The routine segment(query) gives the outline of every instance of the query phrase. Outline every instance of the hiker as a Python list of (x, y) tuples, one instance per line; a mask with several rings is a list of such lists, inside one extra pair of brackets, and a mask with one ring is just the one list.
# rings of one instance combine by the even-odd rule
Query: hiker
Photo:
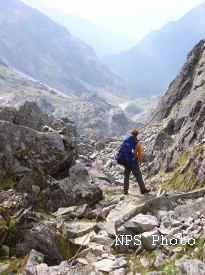
[(129, 141), (136, 146), (132, 149), (134, 149), (134, 163), (132, 166), (132, 167), (124, 165), (125, 168), (124, 173), (124, 194), (128, 195), (129, 183), (129, 177), (131, 172), (133, 173), (137, 181), (140, 188), (141, 194), (149, 193), (151, 191), (150, 189), (146, 189), (144, 182), (142, 178), (142, 173), (141, 175), (140, 167), (142, 164), (142, 150), (141, 145), (137, 138), (138, 134), (138, 130), (134, 128), (130, 131), (130, 133), (122, 140), (128, 140), (129, 143)]

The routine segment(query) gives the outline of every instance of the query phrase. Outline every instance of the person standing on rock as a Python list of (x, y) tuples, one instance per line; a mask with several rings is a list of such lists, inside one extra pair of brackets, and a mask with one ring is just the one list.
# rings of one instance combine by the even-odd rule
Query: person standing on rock
[(134, 148), (132, 148), (133, 154), (134, 152), (134, 157), (133, 164), (130, 166), (124, 165), (125, 170), (124, 171), (124, 194), (126, 195), (128, 194), (129, 186), (129, 181), (130, 173), (132, 172), (136, 179), (138, 183), (141, 193), (141, 194), (145, 194), (150, 192), (151, 191), (150, 189), (146, 189), (142, 176), (140, 169), (140, 167), (142, 164), (142, 148), (140, 143), (137, 138), (138, 134), (138, 130), (135, 128), (133, 128), (130, 132), (123, 140), (123, 145), (125, 141), (126, 142), (129, 144), (134, 144)]

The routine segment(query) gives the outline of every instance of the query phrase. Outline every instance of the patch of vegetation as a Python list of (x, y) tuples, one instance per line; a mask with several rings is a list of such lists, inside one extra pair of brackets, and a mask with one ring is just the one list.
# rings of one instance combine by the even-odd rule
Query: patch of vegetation
[(81, 221), (89, 223), (94, 221), (92, 220), (94, 219), (85, 218), (84, 217)]
[(15, 255), (14, 250), (11, 248), (14, 248), (19, 240), (22, 236), (22, 232), (20, 230), (19, 226), (16, 222), (15, 218), (12, 216), (10, 216), (10, 220), (8, 222), (9, 233), (6, 238), (4, 242), (4, 244), (10, 247), (10, 257)]
[(104, 188), (103, 190), (102, 188), (103, 193), (103, 197), (111, 196), (123, 194), (118, 190), (112, 190), (108, 188)]
[(39, 208), (45, 210), (46, 210), (46, 207), (48, 202), (50, 198), (50, 196), (40, 193), (36, 200), (36, 205), (37, 209)]
[(74, 256), (70, 250), (68, 248), (67, 252), (67, 256), (69, 260), (70, 259)]
[(4, 265), (8, 263), (9, 261), (9, 259), (3, 256), (0, 256), (0, 264), (3, 264)]
[(61, 159), (65, 158), (65, 156), (60, 154), (60, 153), (56, 155), (55, 154), (55, 159), (58, 160), (63, 160)]
[(167, 189), (176, 189), (184, 191), (191, 191), (192, 189), (192, 187), (196, 180), (196, 176), (191, 172), (191, 169), (187, 169), (184, 173), (180, 173), (181, 170), (187, 161), (192, 151), (200, 152), (201, 148), (202, 148), (201, 145), (200, 145), (195, 148), (191, 148), (183, 153), (181, 157), (179, 158), (177, 162), (178, 162), (180, 166), (176, 168), (173, 172), (167, 173), (169, 174), (169, 178), (166, 182), (162, 183), (162, 188)]
[(16, 183), (14, 175), (12, 175), (8, 177), (4, 180), (0, 182), (0, 186), (3, 190), (7, 190), (11, 188), (13, 185), (17, 184), (17, 181)]
[(8, 230), (8, 228), (5, 220), (0, 216), (0, 240), (1, 240), (0, 244), (5, 237), (6, 233)]
[(199, 187), (201, 188), (205, 187), (205, 180), (203, 180), (200, 185)]
[(171, 156), (173, 156), (175, 149), (176, 148), (171, 147), (173, 148), (169, 148), (169, 153), (170, 151)]
[[(187, 255), (188, 257), (197, 259), (202, 260), (203, 258), (203, 251), (204, 241), (198, 241), (198, 243), (195, 239), (195, 244), (191, 245), (188, 244), (184, 245), (179, 242), (178, 244), (173, 247), (176, 248), (180, 247), (183, 249), (179, 252), (178, 252), (175, 258), (171, 258), (170, 256), (166, 257), (166, 258), (163, 264), (158, 268), (155, 267), (156, 255), (155, 250), (153, 251), (147, 251), (144, 253), (140, 255), (132, 254), (126, 254), (125, 257), (128, 263), (127, 272), (128, 273), (133, 272), (137, 272), (143, 275), (144, 275), (148, 272), (155, 271), (162, 272), (159, 274), (166, 275), (176, 275), (176, 264), (175, 266), (176, 261), (180, 259), (182, 256)], [(146, 258), (149, 263), (147, 267), (143, 266), (140, 261), (140, 257)], [(198, 251), (194, 250), (198, 247)]]
[[(128, 264), (127, 269), (127, 273), (134, 272), (134, 273), (137, 272), (141, 274), (141, 275), (145, 275), (148, 271), (154, 270), (152, 268), (152, 263), (154, 262), (155, 256), (155, 252), (153, 251), (147, 251), (147, 252), (142, 255), (142, 256), (134, 254), (129, 255), (125, 255), (125, 257), (127, 261)], [(143, 257), (147, 259), (150, 263), (147, 267), (145, 267), (141, 264), (140, 259), (140, 257)], [(156, 271), (156, 268), (155, 269)]]
[(18, 273), (18, 269), (20, 268), (21, 264), (21, 259), (16, 259), (12, 261), (11, 261), (9, 265), (4, 271), (0, 272), (0, 275), (7, 275), (12, 273), (12, 275), (14, 271), (14, 273)]
[(162, 184), (163, 188), (166, 189), (175, 189), (185, 191), (191, 191), (192, 189), (192, 187), (196, 179), (195, 175), (192, 175), (189, 169), (185, 173), (181, 174), (179, 173), (181, 169), (177, 169), (173, 174), (173, 175), (166, 183)]

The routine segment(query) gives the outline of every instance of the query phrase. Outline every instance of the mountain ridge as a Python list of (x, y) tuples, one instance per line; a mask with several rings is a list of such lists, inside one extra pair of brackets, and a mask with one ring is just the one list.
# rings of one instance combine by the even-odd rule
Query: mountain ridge
[(65, 26), (72, 35), (77, 37), (81, 39), (94, 48), (97, 56), (101, 59), (107, 55), (113, 53), (117, 53), (124, 49), (128, 49), (132, 45), (134, 45), (136, 41), (125, 35), (119, 34), (108, 28), (100, 25), (90, 20), (80, 17), (76, 15), (61, 11), (62, 10), (52, 8), (46, 5), (40, 1), (34, 0), (36, 1), (26, 0), (20, 0), (25, 3), (25, 4), (37, 9), (41, 12), (48, 16), (53, 20)]
[(108, 68), (109, 67), (97, 58), (93, 49), (81, 40), (71, 35), (66, 28), (56, 23), (46, 16), (36, 10), (29, 7), (17, 0), (12, 0), (6, 3), (0, 0), (0, 12), (1, 18), (0, 25), (1, 29), (0, 34), (0, 56), (7, 60), (18, 70), (36, 79), (41, 82), (59, 90), (65, 94), (78, 96), (86, 92), (91, 93), (95, 92), (104, 97), (113, 103), (120, 102), (121, 98), (133, 99), (144, 93), (145, 89), (139, 85), (132, 84)]
[(159, 30), (153, 31), (148, 34), (133, 47), (129, 51), (124, 51), (116, 55), (111, 55), (103, 59), (110, 67), (131, 81), (139, 83), (147, 87), (151, 94), (159, 94), (166, 91), (169, 84), (175, 76), (185, 61), (187, 52), (189, 52), (199, 40), (204, 39), (205, 27), (204, 10), (205, 12), (205, 1), (187, 13), (177, 21), (170, 21)]

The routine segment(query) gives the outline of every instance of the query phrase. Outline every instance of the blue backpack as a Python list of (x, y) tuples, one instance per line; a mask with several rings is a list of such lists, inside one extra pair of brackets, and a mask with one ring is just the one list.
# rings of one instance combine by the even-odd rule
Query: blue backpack
[(128, 134), (123, 140), (122, 144), (119, 151), (116, 155), (115, 158), (118, 164), (129, 167), (133, 167), (136, 163), (136, 160), (134, 156), (134, 151), (135, 147), (138, 143), (139, 142), (137, 138), (131, 134)]

